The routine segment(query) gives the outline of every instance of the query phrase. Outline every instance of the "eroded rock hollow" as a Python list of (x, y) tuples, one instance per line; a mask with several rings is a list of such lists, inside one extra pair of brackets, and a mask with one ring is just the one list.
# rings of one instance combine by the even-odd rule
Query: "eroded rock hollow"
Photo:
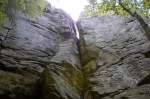
[(150, 97), (150, 43), (144, 35), (141, 27), (135, 19), (130, 17), (108, 16), (102, 17), (82, 18), (77, 23), (80, 35), (80, 39), (77, 39), (76, 34), (75, 25), (72, 19), (62, 10), (49, 7), (47, 7), (43, 16), (31, 19), (27, 18), (24, 14), (18, 13), (14, 21), (7, 21), (2, 30), (0, 30), (0, 94), (0, 99), (149, 99)]

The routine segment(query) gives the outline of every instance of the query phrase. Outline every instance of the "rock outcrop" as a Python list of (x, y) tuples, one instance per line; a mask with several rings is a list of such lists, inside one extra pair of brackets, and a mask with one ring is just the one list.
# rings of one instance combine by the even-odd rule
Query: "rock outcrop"
[[(100, 17), (82, 18), (78, 23), (78, 28), (80, 33), (81, 43), (81, 49), (82, 47), (81, 53), (83, 53), (83, 57), (82, 60), (84, 64), (83, 67), (87, 65), (87, 64), (91, 66), (95, 71), (94, 75), (90, 78), (91, 83), (94, 82), (94, 84), (91, 89), (96, 93), (98, 98), (93, 98), (96, 99), (149, 99), (150, 97), (150, 65), (149, 67), (150, 61), (150, 43), (144, 35), (143, 31), (141, 27), (137, 21), (133, 18), (116, 16), (104, 16)], [(84, 55), (86, 52), (90, 52), (87, 54), (91, 54), (92, 56), (95, 51), (95, 56), (98, 55), (92, 60), (86, 61), (88, 57)], [(92, 65), (91, 62), (95, 62)]]
[(22, 13), (17, 13), (15, 20), (11, 20), (7, 21), (0, 31), (0, 99), (150, 99), (150, 43), (144, 35), (142, 28), (134, 18), (115, 16), (108, 16), (85, 18), (80, 19), (77, 24), (80, 34), (80, 39), (78, 40), (76, 36), (76, 32), (73, 20), (62, 10), (49, 7), (45, 9), (44, 15), (34, 18), (29, 18)]
[[(76, 88), (70, 87), (72, 82), (68, 83), (67, 80), (67, 76), (71, 77), (70, 76), (70, 71), (73, 75), (75, 71), (79, 71), (80, 66), (79, 57), (78, 59), (79, 54), (78, 49), (76, 44), (77, 42), (76, 34), (73, 20), (63, 11), (59, 9), (55, 9), (48, 6), (45, 11), (43, 16), (38, 17), (31, 19), (20, 13), (17, 14), (15, 20), (10, 20), (1, 28), (3, 28), (0, 32), (0, 41), (1, 39), (0, 46), (0, 86), (0, 99), (37, 99), (41, 97), (44, 99), (41, 93), (44, 92), (43, 85), (44, 81), (42, 81), (41, 77), (48, 78), (52, 77), (54, 81), (51, 87), (54, 88), (53, 90), (58, 92), (60, 98), (60, 94), (64, 98), (73, 97), (77, 99), (79, 98), (79, 94), (73, 91)], [(45, 75), (43, 72), (44, 68), (49, 70), (46, 70), (51, 72), (51, 76), (47, 74)], [(47, 99), (48, 94), (55, 93), (49, 91), (44, 93), (45, 99)], [(52, 94), (50, 97), (54, 99)], [(47, 85), (45, 90), (48, 90)], [(51, 82), (45, 81), (49, 84)]]

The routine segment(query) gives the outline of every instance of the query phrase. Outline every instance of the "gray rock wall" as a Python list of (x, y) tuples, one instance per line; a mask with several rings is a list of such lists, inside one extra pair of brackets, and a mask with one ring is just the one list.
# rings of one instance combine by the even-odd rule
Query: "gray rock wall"
[(0, 31), (0, 99), (149, 99), (150, 97), (150, 43), (144, 35), (144, 32), (139, 24), (134, 18), (115, 16), (108, 16), (85, 18), (80, 19), (77, 24), (80, 34), (80, 39), (76, 39), (76, 32), (73, 20), (66, 13), (59, 9), (55, 9), (47, 6), (43, 16), (32, 18), (28, 18), (21, 13), (18, 13), (15, 19), (7, 21)]
[[(95, 67), (95, 72), (93, 77), (91, 77), (91, 82), (97, 82), (95, 83), (97, 84), (93, 85), (92, 90), (98, 93), (100, 99), (149, 99), (150, 97), (150, 86), (149, 88), (150, 80), (149, 76), (150, 74), (150, 43), (144, 35), (144, 32), (138, 22), (133, 18), (126, 17), (112, 16), (104, 16), (100, 17), (96, 17), (86, 18), (80, 19), (78, 23), (77, 23), (79, 31), (80, 31), (80, 37), (85, 44), (84, 45), (86, 50), (96, 51), (98, 55), (95, 59), (95, 64), (89, 64), (90, 62), (85, 63), (83, 64), (88, 64), (93, 67)], [(83, 47), (83, 44), (81, 44), (81, 47)], [(92, 61), (94, 60), (89, 60)]]
[[(48, 6), (43, 16), (38, 17), (31, 19), (28, 18), (21, 13), (16, 16), (15, 20), (10, 20), (1, 28), (3, 28), (0, 32), (0, 41), (1, 39), (0, 46), (1, 44), (0, 53), (0, 99), (35, 99), (39, 98), (43, 90), (42, 88), (44, 85), (42, 84), (41, 77), (43, 70), (47, 67), (48, 71), (52, 71), (52, 77), (54, 81), (53, 86), (56, 91), (60, 91), (61, 96), (65, 97), (65, 98), (74, 96), (79, 97), (75, 92), (71, 95), (67, 95), (73, 90), (67, 86), (71, 86), (70, 83), (65, 82), (66, 77), (63, 73), (68, 69), (64, 66), (68, 66), (72, 69), (77, 70), (80, 68), (80, 64), (78, 56), (78, 49), (76, 45), (77, 40), (74, 26), (74, 22), (72, 20), (69, 15), (68, 15), (63, 11), (59, 9), (55, 9)], [(62, 85), (58, 85), (56, 89), (55, 83), (60, 83), (60, 80)], [(45, 97), (46, 97), (48, 93), (45, 92)], [(68, 64), (62, 66), (63, 63)], [(62, 86), (62, 89), (58, 88)], [(42, 99), (48, 99), (43, 97)], [(60, 72), (56, 73), (55, 71)], [(42, 77), (45, 78), (47, 77)]]

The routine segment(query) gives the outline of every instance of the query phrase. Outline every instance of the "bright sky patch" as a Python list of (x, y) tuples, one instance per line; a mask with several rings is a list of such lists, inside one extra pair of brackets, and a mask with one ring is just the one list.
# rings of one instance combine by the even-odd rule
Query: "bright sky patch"
[(81, 12), (83, 11), (84, 6), (88, 4), (87, 1), (88, 0), (46, 0), (49, 2), (54, 6), (57, 8), (60, 8), (67, 12), (69, 15), (70, 13), (70, 15), (75, 21), (78, 20), (79, 17)]

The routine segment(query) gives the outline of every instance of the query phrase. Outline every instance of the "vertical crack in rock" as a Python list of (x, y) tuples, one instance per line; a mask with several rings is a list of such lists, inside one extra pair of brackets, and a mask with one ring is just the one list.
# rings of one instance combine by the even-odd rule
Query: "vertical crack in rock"
[(77, 27), (79, 31), (79, 51), (80, 55), (81, 71), (84, 79), (83, 80), (83, 86), (82, 84), (83, 89), (81, 91), (82, 95), (81, 93), (81, 99), (96, 99), (100, 98), (100, 96), (97, 92), (93, 91), (92, 86), (95, 86), (93, 85), (97, 83), (95, 82), (94, 81), (93, 83), (92, 78), (94, 78), (95, 74), (94, 75), (95, 71), (99, 68), (96, 67), (97, 63), (98, 54), (96, 50), (98, 49), (92, 49), (89, 47), (87, 45), (83, 35), (84, 33), (84, 31), (83, 31), (81, 26), (80, 23), (77, 23)]
[(113, 16), (107, 16), (86, 18), (81, 19), (76, 23), (79, 30), (79, 41), (77, 38), (74, 23), (70, 16), (60, 9), (53, 9), (48, 6), (45, 11), (44, 15), (33, 19), (28, 18), (21, 13), (17, 13), (15, 26), (8, 26), (4, 26), (4, 30), (0, 30), (1, 43), (0, 66), (0, 99), (63, 99), (122, 99), (126, 98), (131, 99), (150, 99), (150, 85), (149, 81), (150, 65), (150, 59), (149, 55), (150, 49), (150, 43), (143, 34), (141, 29), (136, 20), (127, 17)]

